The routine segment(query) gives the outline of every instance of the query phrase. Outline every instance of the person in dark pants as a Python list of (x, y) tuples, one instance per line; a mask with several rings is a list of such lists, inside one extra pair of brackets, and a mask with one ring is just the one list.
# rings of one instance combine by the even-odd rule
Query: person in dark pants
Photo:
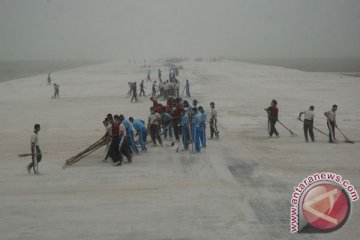
[(275, 129), (275, 125), (278, 120), (278, 114), (277, 101), (274, 99), (273, 99), (270, 106), (266, 109), (268, 116), (268, 130), (271, 138), (274, 133), (278, 138), (279, 136), (279, 134), (276, 128)]
[(299, 113), (299, 115), (298, 119), (301, 120), (301, 115), (304, 114), (304, 123), (303, 127), (305, 139), (306, 142), (308, 142), (308, 132), (313, 143), (315, 141), (314, 136), (313, 127), (314, 115), (313, 110), (314, 112), (314, 106), (310, 106), (310, 108), (309, 109)]
[(54, 84), (54, 93), (53, 98), (59, 98), (59, 90), (60, 86), (58, 84), (54, 83), (53, 86)]
[(173, 136), (172, 131), (173, 133), (172, 124), (172, 120), (171, 116), (168, 112), (164, 112), (162, 115), (162, 121), (163, 131), (165, 139), (169, 138), (168, 137), (168, 135), (171, 140)]
[(190, 125), (189, 116), (188, 112), (183, 109), (182, 112), (181, 122), (182, 132), (182, 140), (183, 146), (185, 151), (188, 150), (189, 141), (190, 135)]
[(329, 131), (329, 143), (336, 143), (335, 133), (335, 129), (337, 126), (336, 121), (336, 117), (337, 105), (335, 104), (331, 107), (333, 108), (329, 111), (324, 113), (327, 119), (327, 124)]
[(156, 145), (156, 141), (157, 139), (159, 143), (162, 147), (163, 146), (161, 137), (160, 136), (161, 115), (158, 113), (154, 111), (154, 107), (152, 107), (151, 106), (150, 111), (151, 112), (148, 119), (148, 128), (147, 128), (150, 133), (154, 148)]
[(133, 162), (132, 161), (132, 152), (130, 144), (130, 140), (127, 134), (127, 130), (125, 125), (123, 123), (124, 117), (120, 113), (119, 118), (120, 127), (119, 125), (120, 138), (120, 145), (119, 143), (120, 154), (121, 154), (126, 157), (129, 163)]
[(145, 90), (143, 89), (146, 89), (144, 85), (144, 80), (142, 80), (142, 82), (140, 84), (140, 92), (139, 96), (141, 97), (142, 94), (145, 98)]
[(180, 126), (181, 118), (181, 113), (183, 108), (182, 108), (180, 104), (176, 104), (176, 105), (172, 107), (171, 114), (170, 113), (172, 120), (172, 125), (176, 141), (180, 141), (181, 129), (181, 124)]
[(120, 124), (118, 120), (118, 116), (116, 115), (115, 114), (114, 119), (110, 118), (108, 114), (109, 121), (111, 125), (111, 135), (112, 139), (109, 148), (109, 155), (113, 161), (113, 165), (116, 166), (118, 166), (122, 164), (122, 157), (119, 150), (120, 138), (119, 134), (120, 132), (119, 128)]
[(190, 131), (192, 131), (192, 140), (195, 148), (195, 152), (198, 153), (199, 153), (201, 149), (200, 141), (200, 125), (201, 117), (199, 113), (197, 108), (193, 108), (192, 111), (192, 115), (190, 120), (190, 124), (191, 128)]
[(137, 132), (138, 137), (139, 135), (139, 142), (141, 146), (143, 151), (147, 151), (146, 143), (147, 133), (147, 129), (146, 129), (144, 121), (139, 119), (135, 119), (135, 121), (133, 117), (130, 117), (129, 120), (133, 125), (134, 128)]
[(200, 121), (200, 139), (202, 147), (205, 148), (206, 146), (206, 122), (207, 114), (204, 110), (202, 106), (199, 106), (198, 111), (199, 109)]
[(130, 146), (132, 152), (136, 154), (139, 154), (139, 151), (136, 144), (134, 137), (134, 133), (132, 123), (121, 114), (119, 117), (121, 123), (125, 126), (127, 139)]
[(134, 84), (132, 86), (132, 91), (133, 95), (131, 101), (132, 103), (133, 101), (134, 99), (136, 103), (138, 101), (137, 98), (137, 84), (135, 81)]
[(33, 169), (34, 174), (37, 175), (39, 174), (38, 165), (38, 164), (42, 159), (42, 154), (39, 145), (39, 139), (38, 134), (41, 128), (40, 129), (40, 124), (35, 124), (34, 127), (34, 133), (31, 137), (31, 146), (32, 162), (29, 164), (28, 164), (26, 168), (29, 174), (31, 174), (31, 169)]
[(214, 102), (210, 102), (210, 109), (211, 107), (210, 116), (209, 124), (210, 126), (210, 138), (208, 139), (213, 139), (214, 135), (218, 138), (219, 138), (219, 134), (217, 128), (217, 111), (215, 109), (215, 104)]
[(186, 97), (189, 98), (191, 97), (190, 92), (190, 85), (189, 80), (186, 80), (186, 86), (185, 84), (186, 92)]

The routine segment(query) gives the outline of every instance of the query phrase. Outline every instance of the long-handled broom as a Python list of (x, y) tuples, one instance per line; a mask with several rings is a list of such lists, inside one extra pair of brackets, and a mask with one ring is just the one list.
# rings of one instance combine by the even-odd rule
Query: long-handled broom
[(337, 127), (336, 127), (343, 136), (345, 138), (345, 142), (348, 143), (354, 144), (353, 143), (355, 142), (346, 137), (342, 131)]

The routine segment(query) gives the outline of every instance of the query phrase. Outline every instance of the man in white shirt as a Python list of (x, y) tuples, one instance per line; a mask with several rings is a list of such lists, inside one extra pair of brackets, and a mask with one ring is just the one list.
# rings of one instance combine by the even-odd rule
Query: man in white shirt
[(150, 131), (151, 138), (153, 143), (153, 146), (156, 146), (156, 141), (157, 139), (159, 143), (162, 147), (163, 146), (161, 137), (160, 136), (161, 115), (158, 113), (154, 111), (154, 107), (152, 107), (151, 106), (150, 111), (151, 112), (148, 118), (148, 131)]
[(327, 124), (329, 131), (329, 143), (336, 143), (335, 132), (335, 127), (337, 127), (336, 121), (336, 117), (337, 105), (335, 104), (331, 107), (333, 108), (329, 111), (324, 113), (327, 119)]
[(304, 114), (304, 123), (303, 127), (304, 131), (305, 141), (308, 142), (308, 132), (313, 143), (315, 141), (314, 136), (313, 127), (314, 115), (313, 110), (314, 112), (314, 106), (310, 106), (308, 110), (304, 110), (304, 111), (299, 113), (299, 115), (298, 119), (301, 120), (301, 115)]
[(33, 168), (33, 171), (35, 175), (37, 175), (39, 174), (38, 167), (38, 163), (41, 161), (42, 157), (41, 151), (39, 145), (39, 140), (38, 133), (40, 130), (40, 124), (35, 124), (34, 127), (34, 133), (31, 137), (31, 144), (32, 162), (29, 164), (28, 164), (26, 168), (29, 174), (31, 174), (31, 168)]

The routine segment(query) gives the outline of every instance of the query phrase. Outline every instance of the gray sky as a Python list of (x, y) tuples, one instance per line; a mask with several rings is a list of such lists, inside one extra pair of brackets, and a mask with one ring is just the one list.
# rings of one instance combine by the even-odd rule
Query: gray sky
[(113, 59), (133, 57), (141, 57), (145, 58), (171, 56), (208, 57), (219, 56), (245, 58), (254, 57), (360, 57), (360, 0), (354, 0), (0, 0), (0, 59)]

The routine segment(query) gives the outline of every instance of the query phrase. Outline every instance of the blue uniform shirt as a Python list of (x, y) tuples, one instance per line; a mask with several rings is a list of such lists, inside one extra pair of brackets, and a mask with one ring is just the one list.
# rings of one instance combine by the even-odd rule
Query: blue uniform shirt
[(128, 119), (124, 119), (122, 122), (125, 126), (127, 130), (128, 133), (131, 133), (132, 132), (132, 128), (131, 123)]
[(192, 123), (194, 127), (200, 127), (200, 117), (201, 117), (199, 113), (196, 113), (198, 114), (192, 116)]
[(184, 126), (188, 126), (189, 124), (189, 117), (187, 113), (185, 113), (181, 118), (181, 125)]
[(133, 123), (134, 128), (138, 131), (144, 128), (145, 128), (145, 126), (142, 120), (138, 119), (135, 119)]
[(200, 114), (200, 121), (201, 123), (205, 123), (205, 122), (207, 118), (207, 113), (205, 112), (201, 113)]

